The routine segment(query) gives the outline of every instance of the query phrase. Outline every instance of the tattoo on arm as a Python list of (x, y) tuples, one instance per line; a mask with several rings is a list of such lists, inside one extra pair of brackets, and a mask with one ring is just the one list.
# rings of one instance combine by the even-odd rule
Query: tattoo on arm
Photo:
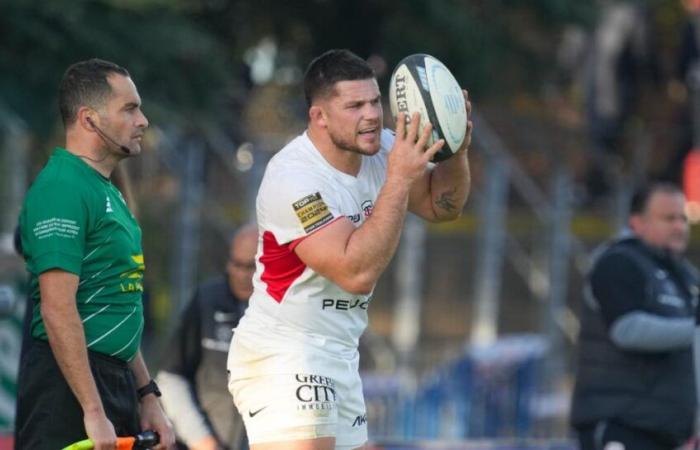
[(454, 197), (457, 191), (457, 188), (453, 188), (452, 190), (441, 193), (439, 197), (435, 200), (435, 205), (441, 208), (446, 211), (450, 212), (455, 210), (456, 208)]

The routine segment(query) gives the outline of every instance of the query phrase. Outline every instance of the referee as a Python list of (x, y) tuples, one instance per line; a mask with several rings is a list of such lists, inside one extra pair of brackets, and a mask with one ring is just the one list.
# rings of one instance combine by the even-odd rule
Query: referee
[(123, 159), (140, 154), (140, 142), (148, 122), (141, 109), (141, 99), (126, 69), (106, 61), (94, 59), (77, 63), (68, 68), (60, 84), (59, 105), (66, 132), (65, 147), (57, 147), (27, 193), (20, 218), (21, 241), (30, 277), (30, 293), (34, 305), (31, 326), (32, 344), (20, 363), (16, 428), (16, 449), (55, 450), (87, 437), (93, 441), (95, 450), (115, 449), (117, 436), (134, 434), (149, 428), (159, 433), (161, 442), (155, 449), (169, 448), (174, 442), (172, 429), (158, 402), (159, 390), (151, 379), (139, 349), (144, 324), (142, 304), (144, 265), (140, 228), (119, 191), (110, 181), (111, 173)]

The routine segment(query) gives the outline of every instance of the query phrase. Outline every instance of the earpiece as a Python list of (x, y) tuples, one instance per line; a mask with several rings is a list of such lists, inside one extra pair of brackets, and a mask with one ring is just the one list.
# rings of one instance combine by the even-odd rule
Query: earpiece
[(127, 146), (119, 144), (117, 141), (110, 137), (99, 128), (94, 122), (91, 117), (87, 116), (86, 120), (97, 133), (98, 133), (105, 143), (110, 143), (114, 145), (121, 150), (124, 154), (131, 155), (131, 150)]

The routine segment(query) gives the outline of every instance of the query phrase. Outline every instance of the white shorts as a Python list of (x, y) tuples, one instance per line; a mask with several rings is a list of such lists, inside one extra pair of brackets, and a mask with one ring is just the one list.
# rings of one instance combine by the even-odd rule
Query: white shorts
[[(352, 449), (363, 446), (367, 440), (367, 419), (361, 380), (355, 362), (325, 359), (319, 355), (315, 362), (326, 362), (327, 371), (317, 366), (316, 373), (304, 373), (296, 372), (267, 374), (263, 371), (253, 376), (250, 369), (257, 364), (247, 364), (234, 356), (232, 352), (229, 356), (229, 369), (230, 373), (229, 388), (237, 408), (244, 420), (248, 439), (251, 444), (312, 439), (326, 437), (336, 437), (336, 449)], [(246, 352), (242, 347), (238, 347), (238, 356)]]

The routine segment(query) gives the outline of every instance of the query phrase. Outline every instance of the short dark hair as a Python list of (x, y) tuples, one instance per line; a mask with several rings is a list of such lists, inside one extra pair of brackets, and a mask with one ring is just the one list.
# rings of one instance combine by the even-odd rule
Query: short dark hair
[(345, 49), (334, 49), (328, 51), (317, 57), (309, 64), (304, 77), (304, 91), (307, 104), (310, 107), (315, 99), (319, 97), (325, 97), (332, 93), (335, 84), (340, 81), (349, 81), (370, 79), (375, 77), (374, 69), (364, 60), (350, 51)]
[(629, 216), (642, 214), (646, 211), (650, 199), (654, 193), (661, 192), (671, 194), (683, 194), (683, 191), (676, 184), (666, 181), (654, 181), (643, 185), (636, 189), (630, 201), (630, 209)]
[(71, 125), (76, 121), (78, 111), (81, 106), (88, 106), (95, 109), (103, 105), (112, 92), (111, 87), (107, 79), (112, 74), (117, 74), (129, 77), (129, 72), (124, 68), (114, 63), (96, 58), (79, 62), (72, 65), (67, 69), (60, 83), (58, 93), (60, 114), (65, 127)]

